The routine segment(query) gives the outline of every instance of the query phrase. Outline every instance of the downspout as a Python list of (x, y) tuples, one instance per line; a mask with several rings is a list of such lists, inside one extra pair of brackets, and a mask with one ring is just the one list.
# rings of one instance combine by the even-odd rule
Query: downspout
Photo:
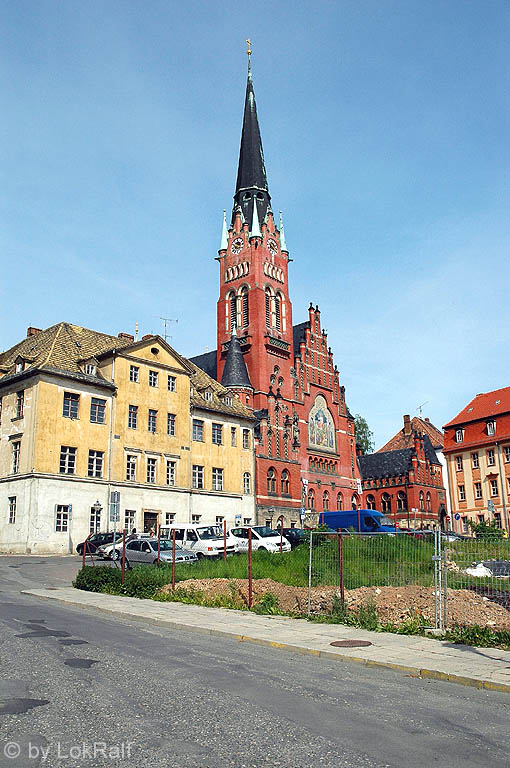
[[(108, 462), (107, 485), (107, 498), (105, 508), (107, 518), (106, 525), (106, 530), (109, 531), (109, 524), (110, 520), (109, 509), (109, 503), (111, 495), (112, 460), (113, 433), (114, 423), (114, 405), (115, 389), (111, 395), (111, 403), (110, 424), (108, 440)], [(114, 385), (115, 371), (115, 358), (116, 350), (114, 349), (112, 353), (112, 371), (111, 380)]]
[(502, 473), (501, 450), (501, 446), (496, 441), (495, 443), (497, 450), (499, 471), (500, 477), (501, 493), (503, 505), (504, 514), (506, 529), (508, 534), (509, 530), (509, 526), (508, 513), (505, 498), (506, 488), (505, 488), (503, 472)]

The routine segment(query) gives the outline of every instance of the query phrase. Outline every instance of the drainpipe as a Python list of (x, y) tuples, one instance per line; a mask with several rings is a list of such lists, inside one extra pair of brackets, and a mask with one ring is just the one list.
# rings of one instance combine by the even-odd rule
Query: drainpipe
[(505, 489), (504, 476), (502, 471), (501, 452), (501, 447), (496, 441), (495, 445), (497, 450), (500, 481), (501, 493), (503, 505), (505, 523), (507, 534), (510, 532), (509, 525), (508, 513), (505, 499), (506, 487)]
[[(114, 424), (114, 401), (115, 391), (111, 393), (110, 425), (108, 439), (108, 462), (107, 485), (107, 498), (105, 506), (106, 518), (106, 530), (109, 531), (110, 516), (109, 511), (109, 504), (111, 493), (112, 461), (113, 432)], [(112, 373), (111, 377), (112, 383), (114, 383), (115, 371), (115, 358), (116, 350), (114, 349), (112, 353)], [(120, 513), (120, 504), (119, 506), (119, 515)]]

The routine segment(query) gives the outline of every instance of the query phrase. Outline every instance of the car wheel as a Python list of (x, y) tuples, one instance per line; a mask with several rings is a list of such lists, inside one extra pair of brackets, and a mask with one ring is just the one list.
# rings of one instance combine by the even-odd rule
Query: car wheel
[(267, 552), (268, 550), (264, 547), (258, 547), (258, 551), (262, 551)]
[(204, 557), (204, 556), (202, 552), (197, 552), (197, 558), (198, 560), (202, 560)]
[(77, 553), (80, 555), (84, 554), (83, 553), (83, 547), (82, 545), (78, 545), (76, 548)]
[(118, 560), (120, 556), (120, 552), (116, 549), (113, 549), (111, 553), (111, 559), (115, 561), (117, 561)]

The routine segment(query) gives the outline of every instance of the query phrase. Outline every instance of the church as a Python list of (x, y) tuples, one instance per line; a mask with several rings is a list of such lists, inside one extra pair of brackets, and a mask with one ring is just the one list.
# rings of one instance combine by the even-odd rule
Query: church
[(274, 527), (281, 520), (285, 528), (315, 522), (322, 511), (362, 507), (361, 480), (357, 463), (353, 418), (347, 406), (345, 393), (326, 333), (322, 328), (319, 306), (311, 304), (304, 313), (305, 320), (294, 325), (289, 283), (289, 256), (281, 214), (277, 223), (272, 209), (256, 106), (249, 50), (248, 71), (240, 150), (233, 208), (229, 226), (225, 214), (218, 256), (220, 289), (217, 305), (217, 349), (192, 358), (192, 362), (231, 391), (255, 415), (256, 499), (258, 521)]

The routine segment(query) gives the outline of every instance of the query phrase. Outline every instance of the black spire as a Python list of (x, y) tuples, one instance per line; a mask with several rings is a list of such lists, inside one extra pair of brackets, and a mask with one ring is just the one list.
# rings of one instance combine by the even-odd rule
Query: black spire
[(257, 199), (257, 210), (259, 221), (263, 222), (270, 204), (270, 197), (268, 189), (262, 144), (259, 126), (251, 70), (251, 65), (249, 60), (243, 123), (239, 159), (233, 214), (238, 210), (242, 210), (245, 220), (251, 225), (253, 214), (253, 200)]
[(232, 334), (221, 379), (221, 385), (225, 387), (242, 388), (252, 388), (251, 384), (238, 337), (234, 328)]

